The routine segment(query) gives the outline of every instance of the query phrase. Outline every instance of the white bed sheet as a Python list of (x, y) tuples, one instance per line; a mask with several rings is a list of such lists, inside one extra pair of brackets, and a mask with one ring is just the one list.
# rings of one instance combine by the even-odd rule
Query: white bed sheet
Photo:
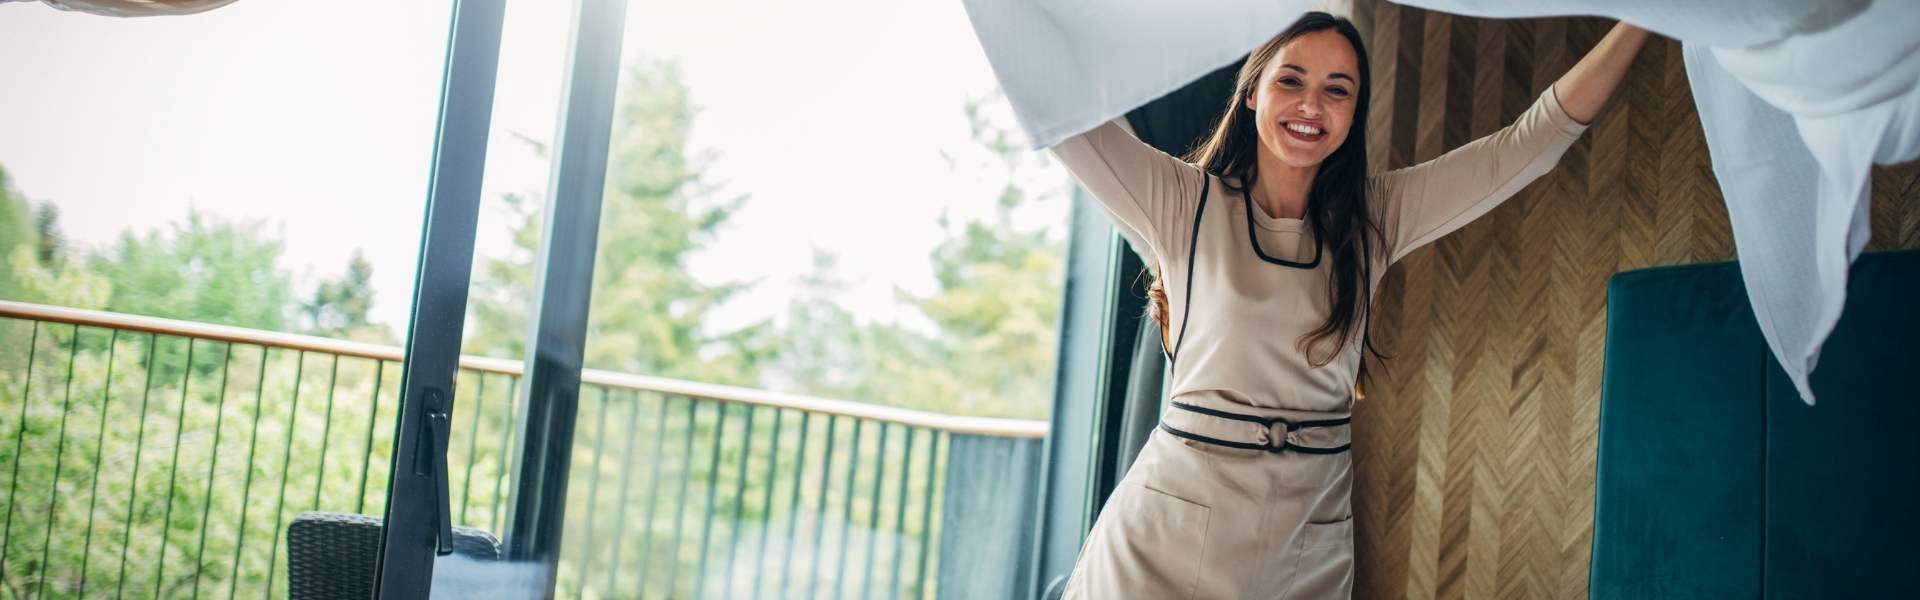
[[(1912, 161), (1920, 150), (1920, 2), (1898, 0), (1402, 0), (1403, 5), (1492, 18), (1593, 15), (1625, 20), (1682, 41), (1691, 85), (1731, 221), (1744, 278), (1764, 338), (1805, 401), (1814, 402), (1808, 380), (1844, 303), (1847, 269), (1867, 241), (1868, 183), (1870, 165)], [(1239, 58), (1284, 28), (1314, 4), (1306, 0), (1167, 2), (1146, 0), (965, 0), (967, 10), (1000, 83), (1035, 148), (1045, 147), (1118, 116)]]

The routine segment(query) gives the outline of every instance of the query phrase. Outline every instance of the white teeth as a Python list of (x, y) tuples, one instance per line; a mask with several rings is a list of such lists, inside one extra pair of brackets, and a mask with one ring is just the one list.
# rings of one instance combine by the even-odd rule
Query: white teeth
[(1321, 129), (1300, 123), (1288, 123), (1284, 126), (1293, 131), (1306, 135), (1317, 135), (1321, 133)]

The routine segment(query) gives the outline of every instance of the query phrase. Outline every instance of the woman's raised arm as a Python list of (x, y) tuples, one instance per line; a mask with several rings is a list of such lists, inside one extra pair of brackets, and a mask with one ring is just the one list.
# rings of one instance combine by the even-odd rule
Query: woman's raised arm
[(1627, 68), (1649, 35), (1647, 31), (1623, 22), (1617, 25), (1590, 51), (1554, 84), (1553, 88), (1558, 94), (1558, 98), (1569, 117), (1583, 124), (1591, 123), (1604, 106), (1622, 78)]
[(1149, 266), (1156, 261), (1185, 255), (1190, 234), (1190, 220), (1206, 175), (1197, 168), (1162, 152), (1137, 138), (1122, 126), (1123, 116), (1066, 139), (1051, 148), (1052, 152), (1113, 218), (1122, 236), (1146, 255)]
[(1533, 106), (1504, 128), (1426, 162), (1382, 174), (1374, 179), (1372, 193), (1380, 208), (1383, 224), (1389, 236), (1390, 262), (1461, 227), (1489, 211), (1547, 172), (1601, 110), (1648, 34), (1623, 22), (1538, 98)]

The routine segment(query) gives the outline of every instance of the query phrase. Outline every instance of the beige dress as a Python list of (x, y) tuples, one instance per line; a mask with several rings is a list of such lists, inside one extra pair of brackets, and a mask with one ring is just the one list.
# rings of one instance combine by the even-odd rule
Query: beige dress
[[(1139, 141), (1116, 121), (1063, 141), (1052, 151), (1109, 212), (1123, 235), (1157, 262), (1168, 296), (1173, 337), (1170, 401), (1162, 422), (1106, 503), (1082, 549), (1066, 589), (1065, 598), (1344, 598), (1352, 595), (1353, 529), (1350, 510), (1351, 468), (1346, 420), (1362, 348), (1350, 343), (1327, 365), (1313, 368), (1294, 342), (1328, 318), (1329, 263), (1303, 220), (1271, 217), (1221, 180)], [(1369, 196), (1386, 236), (1373, 273), (1375, 286), (1390, 263), (1484, 214), (1550, 169), (1586, 127), (1568, 117), (1550, 89), (1511, 125), (1426, 163), (1373, 176)]]

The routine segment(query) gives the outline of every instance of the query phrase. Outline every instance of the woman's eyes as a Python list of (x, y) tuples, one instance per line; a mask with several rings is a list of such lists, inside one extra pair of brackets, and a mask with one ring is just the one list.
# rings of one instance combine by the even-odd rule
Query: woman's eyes
[[(1295, 77), (1288, 76), (1276, 79), (1276, 83), (1288, 89), (1295, 89), (1302, 88), (1303, 84), (1301, 80)], [(1327, 93), (1337, 98), (1345, 98), (1351, 94), (1346, 88), (1336, 86), (1327, 88)]]

